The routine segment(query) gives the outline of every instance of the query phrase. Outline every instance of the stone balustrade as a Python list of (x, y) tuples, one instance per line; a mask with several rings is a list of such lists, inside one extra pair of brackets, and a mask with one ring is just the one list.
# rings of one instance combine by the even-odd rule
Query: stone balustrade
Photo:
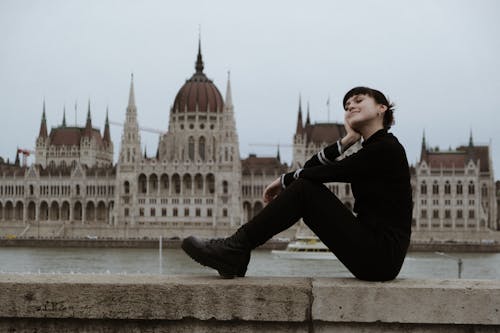
[(226, 280), (213, 276), (108, 275), (0, 274), (0, 332), (205, 332), (415, 332), (500, 332), (500, 280), (423, 280), (401, 279), (385, 283), (359, 281), (355, 279), (316, 278), (251, 277)]

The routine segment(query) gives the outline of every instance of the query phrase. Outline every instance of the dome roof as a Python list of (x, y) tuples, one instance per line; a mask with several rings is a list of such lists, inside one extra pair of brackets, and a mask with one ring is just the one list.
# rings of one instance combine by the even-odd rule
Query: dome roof
[(197, 59), (195, 67), (196, 71), (191, 78), (186, 81), (177, 94), (174, 101), (173, 108), (173, 113), (182, 112), (193, 112), (197, 111), (202, 112), (222, 112), (223, 108), (223, 99), (221, 94), (215, 85), (203, 72), (204, 67), (201, 52), (200, 45), (199, 47)]

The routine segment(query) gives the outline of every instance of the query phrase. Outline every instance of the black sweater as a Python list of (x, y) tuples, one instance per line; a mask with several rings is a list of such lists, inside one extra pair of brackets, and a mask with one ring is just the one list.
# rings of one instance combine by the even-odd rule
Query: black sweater
[(342, 182), (351, 183), (352, 191), (355, 201), (353, 210), (357, 215), (358, 220), (370, 228), (391, 234), (399, 239), (409, 240), (411, 232), (412, 208), (412, 192), (408, 162), (405, 151), (395, 136), (383, 129), (375, 133), (362, 143), (363, 148), (357, 152), (338, 161), (334, 160), (340, 156), (339, 145), (336, 143), (325, 148), (306, 162), (303, 169), (282, 175), (282, 185), (286, 187), (297, 178), (304, 178), (309, 180), (323, 183), (332, 182)]

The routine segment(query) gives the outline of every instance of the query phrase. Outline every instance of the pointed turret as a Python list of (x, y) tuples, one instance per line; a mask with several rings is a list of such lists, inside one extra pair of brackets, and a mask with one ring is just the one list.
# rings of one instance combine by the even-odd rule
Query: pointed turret
[(281, 162), (280, 153), (280, 148), (278, 144), (277, 149), (277, 157), (276, 157), (279, 162)]
[(469, 147), (473, 147), (474, 146), (473, 142), (473, 138), (472, 129), (470, 131), (469, 143)]
[(66, 120), (65, 111), (66, 113), (65, 109), (65, 105), (63, 108), (63, 116), (62, 125), (60, 126), (64, 127), (68, 126), (66, 124)]
[(88, 104), (87, 121), (86, 119), (85, 134), (86, 136), (91, 137), (92, 135), (92, 124), (91, 117), (90, 104), (90, 100), (89, 98)]
[(19, 151), (19, 149), (17, 149), (16, 152), (16, 156), (14, 165), (16, 166), (20, 166)]
[(201, 36), (199, 39), (199, 46), (198, 51), (197, 60), (195, 65), (196, 73), (202, 74), (203, 72), (204, 66), (202, 58), (201, 49)]
[(296, 130), (296, 135), (298, 134), (302, 134), (303, 132), (303, 128), (302, 111), (301, 101), (301, 97), (299, 94), (299, 103), (298, 116)]
[(136, 110), (135, 100), (134, 85), (134, 81), (133, 72), (131, 75), (131, 80), (129, 94), (129, 98), (127, 110)]
[(43, 110), (41, 123), (40, 127), (39, 136), (41, 138), (46, 138), (48, 135), (46, 121), (45, 103), (45, 99), (43, 102)]
[(423, 132), (421, 147), (421, 152), (420, 161), (422, 161), (426, 159), (427, 153), (426, 143), (425, 134), (425, 129)]
[(109, 124), (108, 113), (109, 111), (108, 106), (106, 110), (106, 115), (104, 131), (103, 136), (103, 141), (107, 143), (111, 143), (110, 132)]
[(232, 108), (233, 106), (232, 101), (232, 97), (230, 79), (230, 71), (228, 71), (228, 76), (226, 93), (225, 104), (226, 108)]
[(305, 125), (307, 126), (311, 124), (310, 119), (310, 111), (309, 100), (307, 103), (307, 112), (306, 123)]

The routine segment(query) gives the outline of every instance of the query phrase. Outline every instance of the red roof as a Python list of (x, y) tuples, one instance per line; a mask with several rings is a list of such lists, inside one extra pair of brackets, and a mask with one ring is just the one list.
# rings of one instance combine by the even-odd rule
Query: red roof
[(288, 167), (286, 164), (282, 164), (276, 157), (258, 157), (252, 153), (248, 158), (242, 160), (242, 170), (243, 174), (257, 173), (274, 174), (280, 174), (288, 171)]
[(313, 142), (314, 144), (319, 145), (323, 143), (331, 144), (331, 143), (335, 142), (346, 134), (345, 128), (343, 124), (335, 123), (317, 123), (313, 125), (310, 124), (306, 125), (305, 129), (307, 137), (307, 143)]
[[(63, 145), (75, 145), (79, 146), (82, 138), (85, 132), (85, 128), (75, 127), (58, 127), (56, 128), (52, 128), (49, 136), (50, 140), (50, 144), (58, 146)], [(96, 141), (99, 146), (104, 146), (103, 139), (98, 129), (92, 128), (92, 136)]]

